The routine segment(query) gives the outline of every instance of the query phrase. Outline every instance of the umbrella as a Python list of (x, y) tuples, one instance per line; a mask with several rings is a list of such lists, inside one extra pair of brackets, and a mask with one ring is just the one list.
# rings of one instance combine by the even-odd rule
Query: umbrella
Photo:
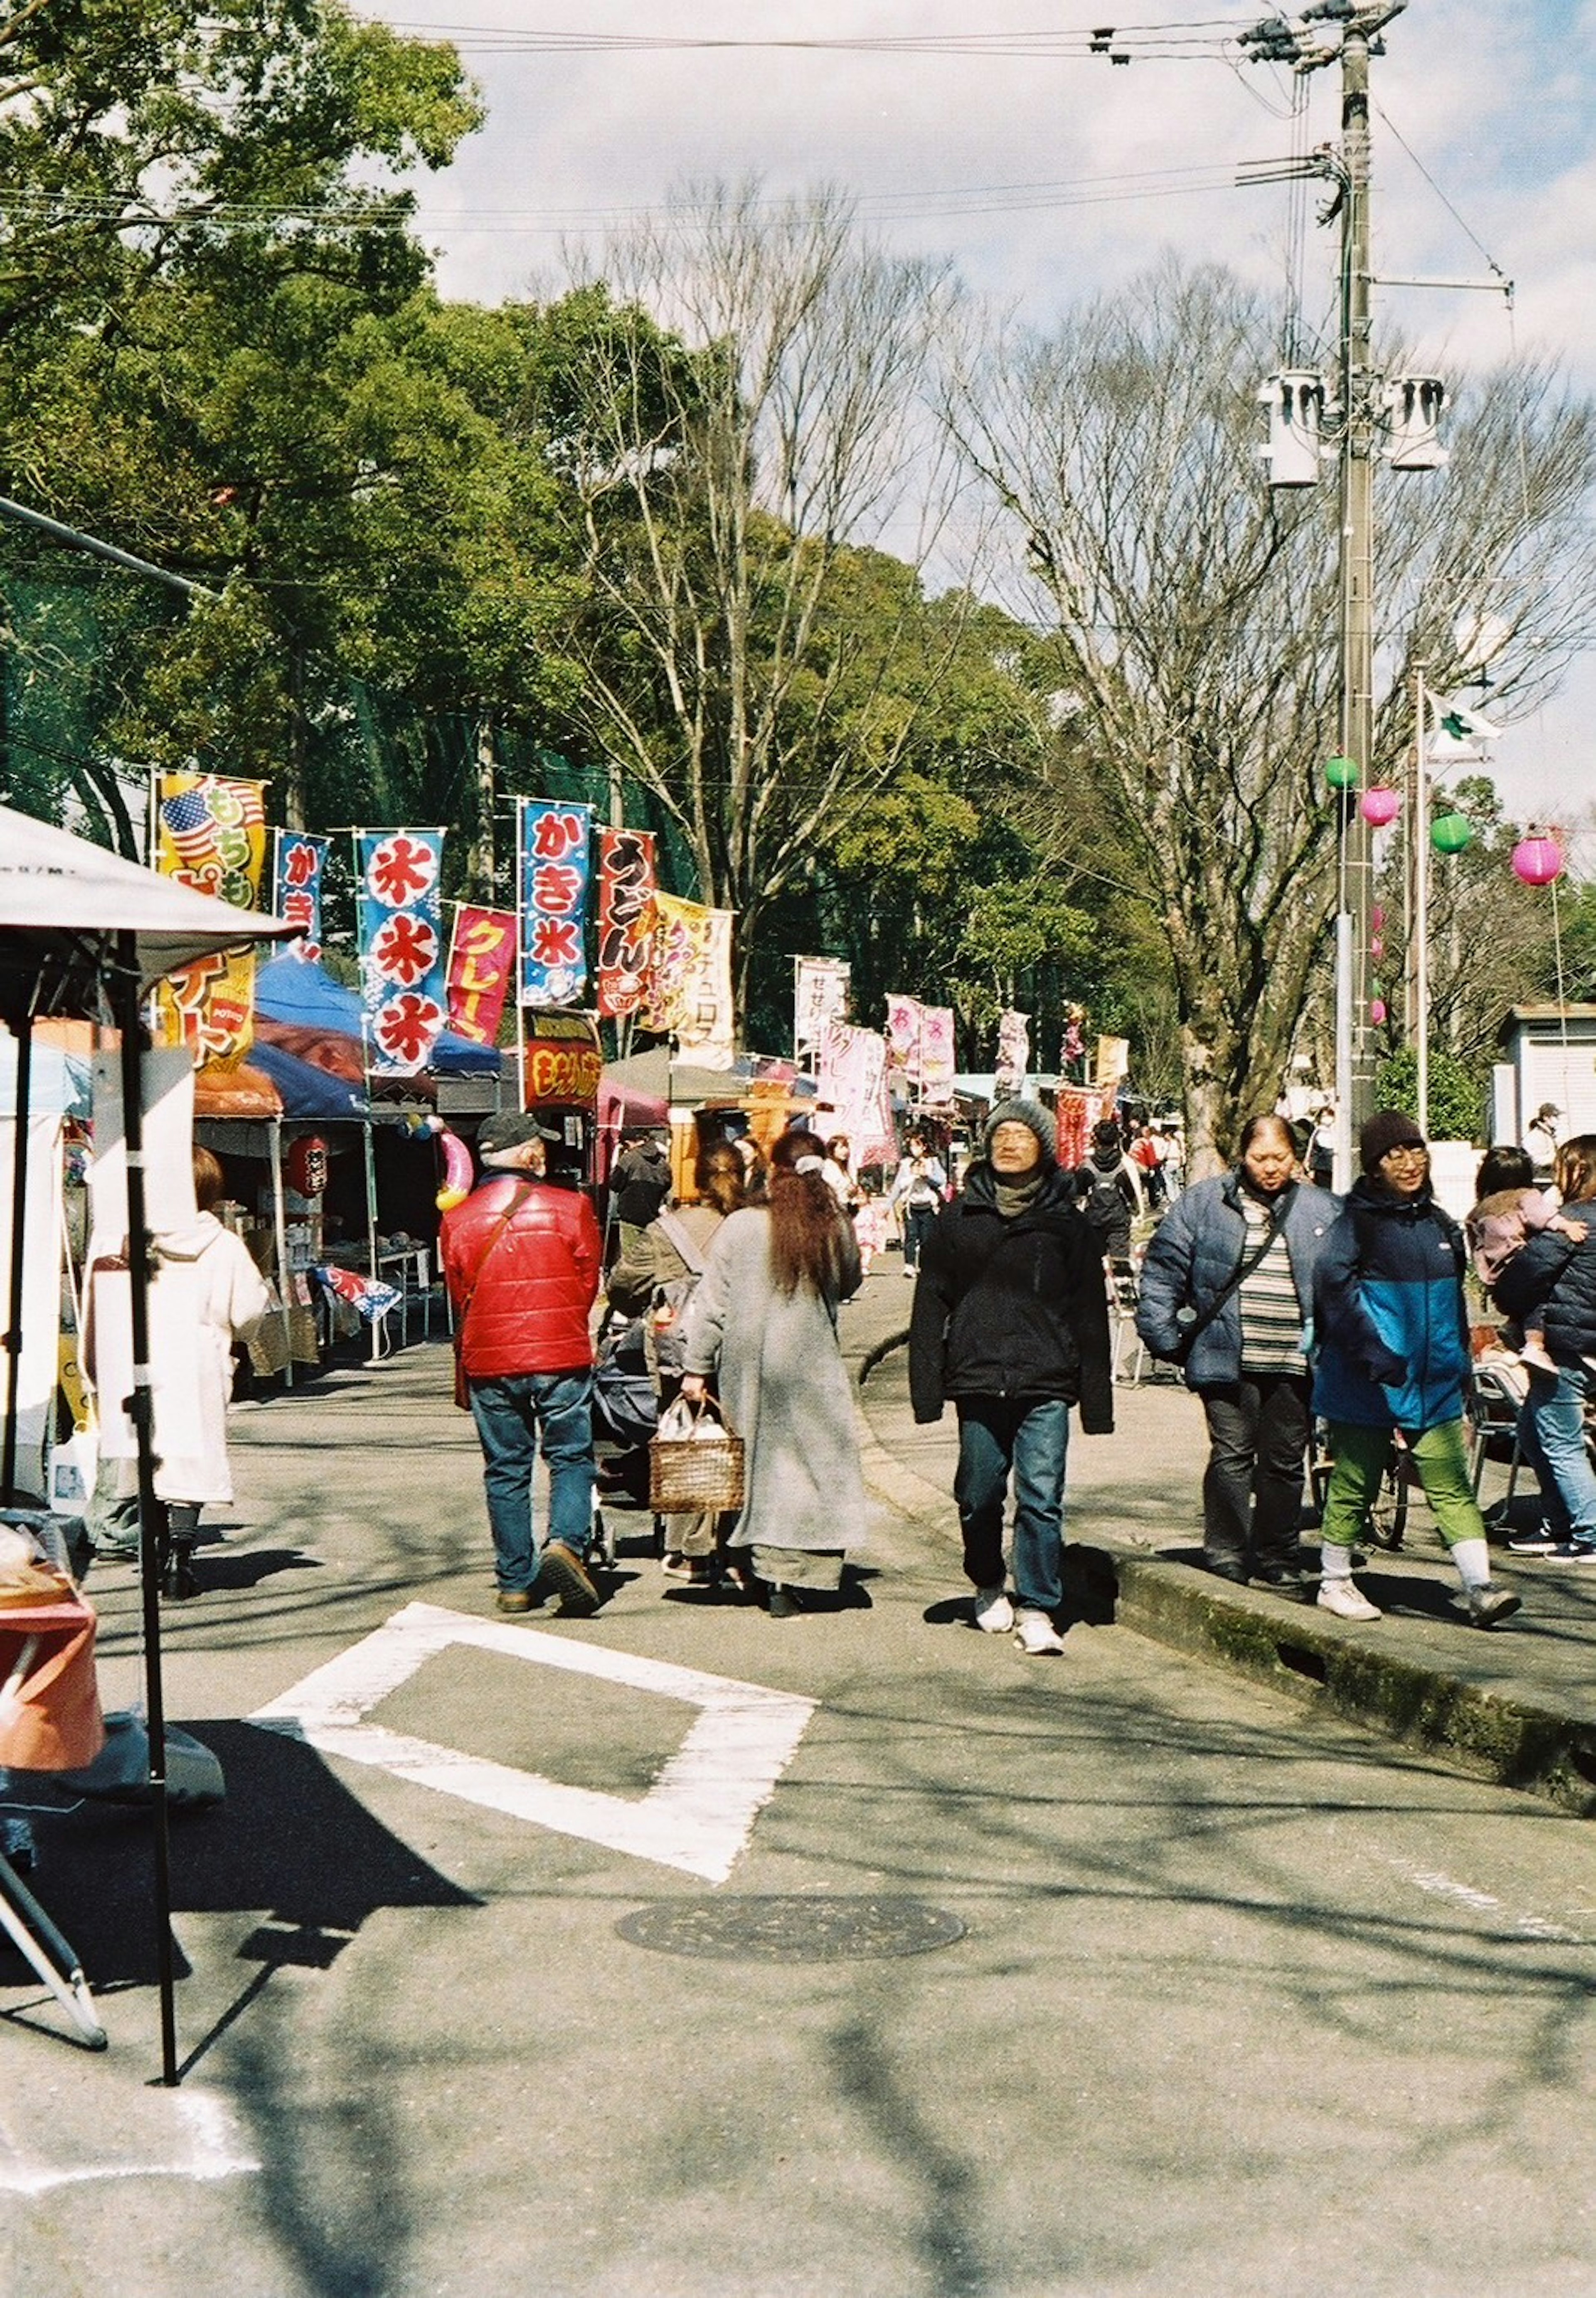
[(45, 1014), (96, 1015), (106, 1006), (120, 1030), (127, 1181), (134, 1386), (129, 1412), (136, 1431), (143, 1615), (164, 2084), (178, 2083), (170, 1863), (148, 1323), (149, 1255), (145, 1209), (141, 1054), (143, 994), (158, 978), (201, 957), (258, 940), (290, 938), (296, 929), (273, 917), (230, 907), (52, 826), (0, 806), (0, 1016), (17, 1037), (16, 1095), (19, 1152), (13, 1174), (11, 1298), (7, 1322), (8, 1395), (1, 1480), (8, 1492), (14, 1477), (17, 1382), (20, 1352), (21, 1241), (26, 1213), (25, 1138), (35, 1020)]

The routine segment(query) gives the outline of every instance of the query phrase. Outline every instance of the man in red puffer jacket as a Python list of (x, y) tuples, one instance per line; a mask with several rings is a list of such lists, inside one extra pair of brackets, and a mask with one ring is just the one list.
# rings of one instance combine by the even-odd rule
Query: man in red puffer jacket
[[(559, 1138), (529, 1112), (510, 1111), (488, 1118), (477, 1136), (483, 1176), (468, 1199), (445, 1215), (440, 1240), (444, 1277), (456, 1310), (461, 1360), (484, 1458), (486, 1501), (495, 1551), (499, 1611), (522, 1614), (531, 1609), (537, 1583), (559, 1595), (564, 1616), (591, 1615), (601, 1600), (583, 1563), (591, 1535), (594, 1462), (591, 1429), (592, 1355), (588, 1320), (600, 1280), (602, 1243), (591, 1206), (582, 1194), (547, 1183), (547, 1143)], [(533, 1523), (532, 1484), (540, 1437), (549, 1472), (549, 1533), (541, 1553)]]

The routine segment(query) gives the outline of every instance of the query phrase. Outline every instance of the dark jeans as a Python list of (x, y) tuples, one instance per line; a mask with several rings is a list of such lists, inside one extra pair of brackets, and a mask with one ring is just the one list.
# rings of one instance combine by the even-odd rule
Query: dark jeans
[(1063, 1508), (1071, 1407), (1061, 1400), (959, 1399), (960, 1450), (954, 1492), (961, 1519), (966, 1575), (976, 1588), (1001, 1587), (1005, 1582), (1003, 1540), (1005, 1500), (1011, 1472), (1015, 1493), (1013, 1562), (1016, 1603), (1021, 1608), (1053, 1613), (1062, 1603)]
[(1261, 1567), (1290, 1560), (1296, 1548), (1310, 1424), (1310, 1384), (1304, 1375), (1245, 1373), (1234, 1384), (1201, 1391), (1211, 1451), (1203, 1482), (1204, 1551), (1208, 1563)]
[(484, 1484), (500, 1589), (529, 1591), (536, 1580), (541, 1555), (532, 1520), (532, 1485), (540, 1438), (549, 1473), (549, 1535), (582, 1558), (591, 1541), (594, 1463), (591, 1428), (592, 1372), (587, 1368), (563, 1372), (504, 1376), (469, 1381), (471, 1407), (484, 1459)]
[(917, 1204), (911, 1203), (905, 1207), (904, 1217), (903, 1254), (905, 1268), (917, 1269), (924, 1240), (937, 1219), (939, 1208), (934, 1204)]

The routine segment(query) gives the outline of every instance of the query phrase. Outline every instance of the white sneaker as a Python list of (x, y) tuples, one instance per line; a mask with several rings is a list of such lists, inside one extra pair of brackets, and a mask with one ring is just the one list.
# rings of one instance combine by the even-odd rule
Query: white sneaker
[(1014, 1608), (1002, 1585), (977, 1590), (973, 1602), (974, 1624), (983, 1632), (995, 1634), (1005, 1633), (1013, 1628), (1015, 1621)]
[(1023, 1610), (1017, 1615), (1016, 1641), (1021, 1650), (1030, 1656), (1061, 1655), (1066, 1650), (1063, 1640), (1046, 1614), (1036, 1610)]
[(1350, 1576), (1321, 1580), (1317, 1599), (1318, 1606), (1345, 1620), (1366, 1622), (1381, 1618), (1382, 1613), (1359, 1590)]

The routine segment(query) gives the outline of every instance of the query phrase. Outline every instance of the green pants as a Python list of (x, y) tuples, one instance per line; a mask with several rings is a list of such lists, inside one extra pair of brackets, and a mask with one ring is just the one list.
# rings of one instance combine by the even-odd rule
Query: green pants
[[(1322, 1516), (1321, 1540), (1327, 1544), (1350, 1549), (1365, 1534), (1369, 1514), (1392, 1456), (1393, 1431), (1341, 1422), (1328, 1423), (1334, 1464)], [(1418, 1435), (1404, 1433), (1414, 1471), (1436, 1522), (1443, 1543), (1449, 1550), (1463, 1540), (1484, 1540), (1487, 1535), (1472, 1486), (1466, 1425), (1462, 1419), (1427, 1429)]]

